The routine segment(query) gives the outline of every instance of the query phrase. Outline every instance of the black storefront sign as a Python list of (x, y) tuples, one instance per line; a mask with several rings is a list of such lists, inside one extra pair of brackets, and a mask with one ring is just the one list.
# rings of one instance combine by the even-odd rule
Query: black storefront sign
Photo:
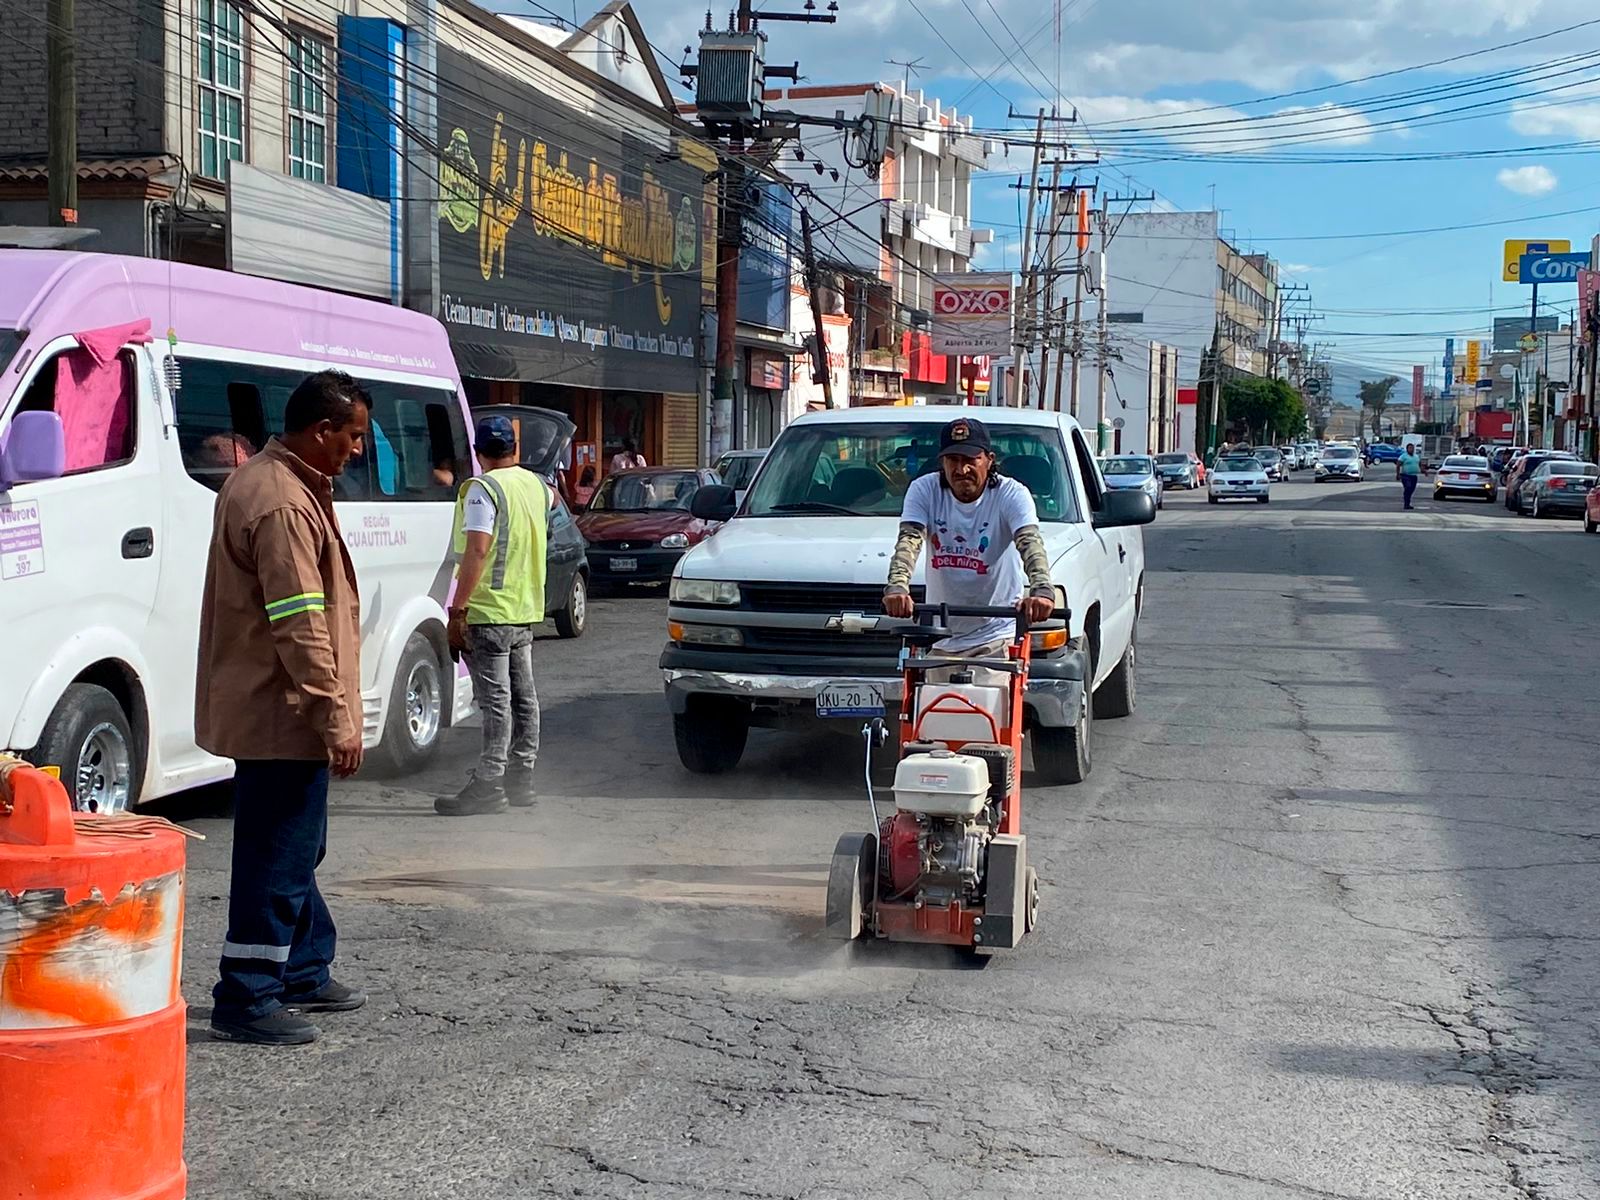
[(440, 310), (463, 376), (654, 392), (696, 392), (699, 384), (696, 351), (700, 322), (703, 176), (699, 170), (441, 45), (438, 51), (440, 172)]

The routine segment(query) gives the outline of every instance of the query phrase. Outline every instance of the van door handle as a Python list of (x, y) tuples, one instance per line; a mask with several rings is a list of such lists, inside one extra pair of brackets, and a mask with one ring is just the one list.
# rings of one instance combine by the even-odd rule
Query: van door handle
[(154, 541), (153, 530), (149, 527), (140, 527), (128, 531), (123, 537), (121, 545), (121, 554), (124, 559), (141, 559), (151, 557), (154, 549)]
[(1124, 544), (1118, 543), (1119, 562), (1125, 562), (1127, 556)]

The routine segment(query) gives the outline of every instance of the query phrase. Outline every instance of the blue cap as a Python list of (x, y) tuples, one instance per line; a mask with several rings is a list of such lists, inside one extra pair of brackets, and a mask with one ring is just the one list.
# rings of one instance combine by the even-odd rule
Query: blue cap
[(505, 416), (489, 415), (478, 418), (474, 436), (474, 446), (477, 451), (498, 457), (509, 455), (515, 451), (517, 442), (515, 426), (510, 418)]

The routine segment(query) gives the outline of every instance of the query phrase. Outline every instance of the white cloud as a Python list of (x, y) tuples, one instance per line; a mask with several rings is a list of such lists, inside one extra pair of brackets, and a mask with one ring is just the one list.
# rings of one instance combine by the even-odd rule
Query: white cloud
[(1529, 136), (1584, 140), (1600, 139), (1600, 86), (1589, 85), (1583, 87), (1562, 89), (1560, 102), (1544, 102), (1523, 101), (1513, 105), (1510, 120), (1512, 130)]
[(1542, 165), (1532, 165), (1516, 168), (1501, 169), (1496, 176), (1498, 184), (1510, 191), (1524, 196), (1541, 196), (1553, 191), (1558, 185), (1559, 179), (1550, 169)]
[(1280, 275), (1303, 275), (1320, 272), (1323, 268), (1307, 264), (1291, 262), (1280, 264)]

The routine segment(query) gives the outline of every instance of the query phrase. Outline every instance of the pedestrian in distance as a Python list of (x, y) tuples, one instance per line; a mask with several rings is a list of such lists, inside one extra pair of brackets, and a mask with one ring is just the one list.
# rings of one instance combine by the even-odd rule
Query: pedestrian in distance
[(1413, 508), (1412, 498), (1418, 484), (1421, 470), (1421, 460), (1414, 444), (1407, 441), (1396, 463), (1397, 479), (1402, 483), (1403, 497), (1403, 508), (1409, 510)]
[(319, 1032), (304, 1013), (352, 1011), (366, 1002), (365, 994), (331, 979), (337, 932), (314, 875), (326, 852), (329, 775), (353, 776), (363, 761), (359, 602), (356, 575), (335, 517), (333, 480), (365, 445), (371, 401), (356, 380), (331, 369), (309, 376), (296, 387), (285, 407), (283, 433), (231, 471), (217, 498), (201, 611), (195, 717), (197, 745), (235, 761), (235, 815), (227, 931), (214, 998), (212, 1032), (220, 1040), (276, 1045), (312, 1043)]
[(644, 467), (648, 464), (644, 456), (638, 452), (635, 442), (631, 436), (625, 436), (621, 442), (621, 451), (613, 457), (610, 466), (610, 471), (614, 473), (618, 471)]
[(474, 448), (483, 473), (462, 485), (457, 504), (453, 545), (460, 558), (449, 615), (448, 638), (452, 651), (465, 655), (482, 719), (482, 752), (470, 782), (457, 794), (437, 798), (434, 809), (443, 816), (466, 816), (504, 811), (509, 804), (527, 808), (535, 802), (533, 777), (540, 739), (540, 713), (534, 681), (532, 651), (535, 627), (544, 620), (548, 525), (552, 502), (545, 482), (518, 464), (515, 428), (508, 417), (482, 416), (475, 429)]

